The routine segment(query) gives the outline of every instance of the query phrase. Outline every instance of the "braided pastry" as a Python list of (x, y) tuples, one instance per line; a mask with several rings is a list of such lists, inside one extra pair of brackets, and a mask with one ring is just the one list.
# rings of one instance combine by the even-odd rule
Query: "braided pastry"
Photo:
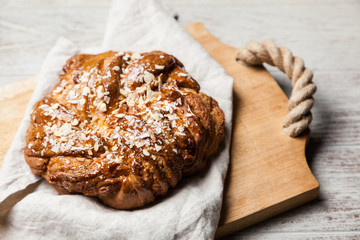
[(61, 194), (82, 193), (89, 196), (96, 196), (107, 205), (119, 209), (131, 209), (143, 206), (159, 196), (164, 195), (181, 180), (182, 176), (191, 175), (203, 169), (210, 155), (215, 153), (224, 134), (224, 114), (214, 99), (200, 92), (200, 86), (185, 70), (181, 62), (172, 56), (158, 51), (139, 54), (130, 52), (116, 52), (110, 51), (96, 55), (82, 54), (71, 57), (64, 66), (59, 82), (48, 95), (36, 103), (31, 114), (31, 122), (26, 135), (25, 159), (34, 174), (43, 176)]

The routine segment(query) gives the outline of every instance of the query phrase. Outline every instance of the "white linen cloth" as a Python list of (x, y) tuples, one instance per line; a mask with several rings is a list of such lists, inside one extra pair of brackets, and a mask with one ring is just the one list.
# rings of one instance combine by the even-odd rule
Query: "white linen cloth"
[(226, 134), (218, 154), (212, 158), (209, 168), (193, 177), (183, 179), (175, 189), (170, 190), (168, 195), (145, 208), (129, 211), (109, 208), (93, 198), (82, 195), (59, 195), (45, 180), (32, 174), (24, 159), (25, 134), (30, 120), (29, 115), (34, 103), (48, 93), (52, 86), (58, 82), (58, 75), (67, 58), (81, 51), (68, 40), (60, 38), (46, 58), (38, 78), (37, 85), (16, 135), (6, 156), (0, 174), (0, 239), (210, 239), (214, 237), (218, 222), (221, 208), (224, 181), (228, 166), (231, 131), (232, 107), (232, 88), (233, 80), (225, 72), (191, 36), (170, 16), (166, 13), (156, 0), (119, 0), (112, 3), (103, 45), (94, 52), (110, 50), (142, 52), (156, 50), (161, 50), (174, 55), (183, 63), (188, 71), (199, 83), (202, 91), (217, 100), (226, 117)]

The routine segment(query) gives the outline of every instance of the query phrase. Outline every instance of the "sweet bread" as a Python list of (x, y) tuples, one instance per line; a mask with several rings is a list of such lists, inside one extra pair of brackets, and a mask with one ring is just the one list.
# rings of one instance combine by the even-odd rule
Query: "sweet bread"
[(215, 154), (224, 134), (224, 114), (214, 99), (200, 92), (200, 86), (185, 70), (183, 64), (173, 56), (157, 51), (139, 54), (130, 52), (118, 52), (110, 51), (98, 55), (82, 54), (73, 56), (66, 62), (58, 84), (44, 97), (36, 103), (31, 114), (31, 121), (26, 136), (25, 159), (34, 174), (43, 176), (61, 194), (82, 193), (89, 196), (96, 196), (107, 205), (119, 209), (133, 209), (154, 201), (156, 197), (164, 195), (180, 181), (182, 177), (191, 175), (204, 168), (210, 155)]

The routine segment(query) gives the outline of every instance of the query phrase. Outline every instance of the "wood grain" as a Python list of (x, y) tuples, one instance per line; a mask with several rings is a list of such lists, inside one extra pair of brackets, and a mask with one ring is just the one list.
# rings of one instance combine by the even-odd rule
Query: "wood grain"
[(226, 238), (227, 240), (244, 239), (346, 239), (359, 239), (360, 233), (360, 192), (358, 187), (360, 180), (360, 147), (336, 147), (314, 144), (310, 140), (307, 151), (309, 163), (321, 185), (321, 191), (318, 199), (310, 203), (268, 220), (242, 231), (241, 234), (233, 235)]
[[(220, 42), (207, 31), (201, 23), (188, 25), (186, 28), (196, 40), (200, 42), (213, 58), (221, 64), (230, 75), (234, 77), (234, 111), (231, 158), (231, 165), (225, 186), (225, 190), (221, 217), (216, 237), (220, 238), (316, 198), (318, 193), (319, 185), (306, 164), (305, 147), (308, 135), (294, 139), (287, 136), (282, 129), (282, 120), (287, 112), (287, 98), (276, 83), (264, 68), (251, 68), (238, 64), (235, 60), (236, 49)], [(0, 132), (6, 143), (0, 147), (0, 159), (6, 151), (6, 147), (12, 138), (17, 126), (21, 119), (27, 103), (34, 87), (36, 79), (32, 78), (21, 82), (0, 88), (0, 124), (5, 127)]]
[(35, 87), (36, 81), (36, 76), (28, 79), (20, 81), (0, 87), (0, 126), (2, 126), (0, 130), (0, 139), (1, 143), (0, 150), (0, 167), (1, 167), (6, 153), (9, 148), (12, 141), (15, 135), (17, 129), (23, 117), (26, 108)]
[[(255, 3), (238, 1), (203, 1), (173, 2), (169, 1), (163, 1), (166, 5), (170, 5), (174, 12), (181, 13), (180, 22), (188, 25), (196, 20), (204, 23), (215, 36), (222, 36), (222, 41), (233, 46), (244, 46), (247, 41), (268, 39), (275, 40), (278, 45), (289, 47), (296, 54), (301, 55), (314, 70), (322, 69), (332, 71), (340, 69), (357, 70), (360, 64), (358, 58), (360, 54), (360, 48), (356, 45), (360, 37), (360, 25), (351, 16), (356, 16), (360, 8), (359, 2), (355, 3), (341, 1), (330, 4), (325, 1), (314, 3), (310, 6), (302, 1), (295, 1), (285, 5), (283, 1), (264, 2), (260, 5)], [(83, 1), (30, 1), (4, 1), (12, 7), (6, 8), (0, 8), (0, 31), (1, 53), (8, 58), (0, 60), (0, 68), (3, 75), (25, 75), (29, 77), (36, 74), (39, 70), (44, 57), (59, 36), (65, 36), (81, 46), (87, 46), (100, 45), (103, 38), (110, 1), (91, 1), (87, 3)], [(348, 51), (348, 45), (354, 46), (353, 51)], [(10, 83), (4, 76), (0, 81)], [(336, 61), (331, 57), (324, 57), (325, 52), (327, 56), (336, 56)], [(22, 7), (27, 5), (32, 7)], [(347, 44), (342, 44), (345, 40)]]
[(235, 62), (236, 49), (220, 42), (205, 29), (202, 24), (191, 24), (185, 28), (196, 38), (215, 60), (222, 64), (224, 68), (234, 79), (234, 107), (233, 128), (230, 169), (225, 186), (222, 213), (216, 237), (222, 237), (306, 202), (315, 198), (318, 193), (319, 185), (309, 169), (305, 157), (305, 147), (308, 134), (295, 139), (287, 136), (282, 129), (282, 121), (287, 112), (287, 103), (288, 99), (270, 75), (262, 68), (250, 68)]
[[(234, 234), (226, 239), (358, 239), (360, 226), (359, 213), (360, 207), (358, 193), (359, 173), (360, 132), (360, 73), (359, 69), (360, 61), (360, 2), (356, 0), (296, 0), (292, 1), (282, 0), (259, 1), (247, 0), (161, 0), (168, 8), (179, 15), (179, 21), (183, 25), (198, 21), (202, 21), (210, 31), (224, 42), (234, 46), (243, 46), (249, 40), (260, 41), (270, 39), (283, 46), (289, 47), (295, 55), (303, 57), (306, 63), (314, 72), (314, 80), (319, 87), (315, 97), (316, 103), (313, 111), (314, 117), (307, 153), (310, 167), (321, 183), (320, 200), (313, 202)], [(0, 0), (0, 86), (35, 75), (39, 72), (44, 57), (60, 35), (82, 45), (100, 45), (111, 0)], [(292, 87), (286, 78), (274, 68), (267, 67), (288, 96)], [(338, 165), (338, 160), (347, 166)]]
[[(317, 87), (317, 91), (315, 95), (315, 105), (312, 111), (313, 115), (313, 121), (311, 125), (312, 134), (311, 135), (312, 144), (325, 144), (328, 146), (356, 146), (360, 145), (360, 100), (360, 71), (334, 71), (330, 72), (322, 71), (316, 71), (314, 77)], [(291, 86), (286, 76), (282, 73), (272, 72), (272, 74), (285, 91), (290, 92)]]

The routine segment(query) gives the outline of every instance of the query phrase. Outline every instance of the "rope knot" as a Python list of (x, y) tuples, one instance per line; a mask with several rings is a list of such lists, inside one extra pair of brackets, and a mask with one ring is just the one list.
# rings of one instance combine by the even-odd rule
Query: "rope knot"
[(311, 108), (313, 107), (314, 103), (313, 95), (316, 91), (316, 85), (312, 82), (313, 72), (305, 67), (302, 58), (296, 56), (294, 57), (289, 49), (277, 46), (273, 41), (265, 41), (261, 43), (253, 41), (249, 41), (245, 48), (238, 49), (236, 60), (241, 61), (249, 65), (260, 65), (266, 63), (276, 67), (287, 75), (292, 82), (293, 89), (288, 104), (288, 108), (289, 112), (284, 119), (283, 127), (286, 134), (292, 137), (299, 136), (304, 130), (308, 128), (312, 120)]

